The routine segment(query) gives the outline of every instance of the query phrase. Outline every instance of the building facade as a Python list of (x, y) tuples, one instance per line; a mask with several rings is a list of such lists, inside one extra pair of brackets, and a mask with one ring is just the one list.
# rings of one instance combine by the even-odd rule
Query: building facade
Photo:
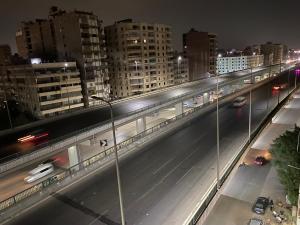
[(23, 108), (37, 118), (43, 118), (52, 116), (83, 107), (84, 106), (81, 85), (80, 74), (75, 62), (59, 62), (55, 63), (30, 64), (22, 65), (3, 66), (1, 70), (0, 83), (1, 88), (4, 92), (6, 98), (9, 99), (13, 98), (22, 105)]
[(193, 29), (183, 35), (183, 49), (184, 53), (188, 60), (189, 64), (189, 81), (200, 79), (207, 76), (207, 74), (215, 74), (216, 70), (216, 66), (217, 54), (216, 55), (217, 42), (216, 35), (211, 33), (205, 32), (200, 32)]
[(174, 84), (172, 55), (173, 49), (172, 50), (171, 27), (163, 24), (153, 24), (133, 22), (130, 18), (126, 20), (119, 21), (112, 25), (104, 28), (105, 34), (108, 59), (108, 66), (110, 78), (111, 90), (113, 98), (126, 97), (151, 91), (166, 87)]
[(40, 19), (35, 21), (23, 22), (16, 33), (16, 38), (18, 53), (26, 59), (35, 57), (42, 58), (44, 62), (56, 60), (59, 61), (76, 61), (80, 71), (82, 88), (83, 92), (85, 107), (95, 101), (90, 97), (94, 95), (105, 98), (109, 98), (110, 87), (108, 82), (109, 76), (106, 61), (106, 56), (103, 33), (102, 22), (98, 17), (91, 12), (79, 11), (76, 10), (67, 12), (56, 7), (51, 7), (49, 14), (49, 18), (45, 20)]
[(80, 69), (83, 88), (84, 100), (86, 106), (95, 103), (91, 96), (103, 97), (104, 98), (109, 98), (110, 89), (108, 81), (109, 79), (106, 61), (106, 50), (105, 50), (103, 33), (102, 22), (98, 17), (91, 12), (80, 11), (74, 10), (76, 11), (66, 12), (55, 7), (50, 10), (50, 17), (52, 21), (54, 29), (57, 53), (60, 60), (69, 59), (76, 60)]
[(245, 56), (227, 57), (218, 57), (217, 60), (217, 73), (219, 74), (223, 74), (241, 70), (243, 70), (251, 68), (255, 68), (263, 65), (264, 60), (264, 56), (262, 55), (253, 55), (249, 56)]
[(283, 56), (284, 50), (284, 48), (282, 44), (275, 44), (271, 42), (267, 42), (266, 44), (262, 44), (261, 47), (261, 54), (263, 54), (265, 58), (265, 65), (269, 65), (282, 63), (284, 59), (284, 54)]
[(183, 53), (176, 53), (176, 52), (174, 53), (173, 62), (174, 81), (175, 86), (176, 85), (188, 82), (189, 78), (189, 69), (188, 60), (184, 55)]
[(11, 63), (11, 49), (9, 45), (0, 45), (0, 66), (7, 65)]
[(38, 19), (34, 21), (22, 22), (19, 27), (16, 33), (16, 44), (19, 55), (25, 59), (32, 58), (41, 58), (54, 59), (56, 56), (56, 50), (54, 36), (53, 29), (49, 20), (43, 19)]

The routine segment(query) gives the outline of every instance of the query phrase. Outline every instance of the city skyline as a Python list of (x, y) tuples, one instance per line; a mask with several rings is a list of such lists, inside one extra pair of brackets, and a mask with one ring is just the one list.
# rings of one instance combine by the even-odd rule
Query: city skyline
[[(0, 25), (3, 34), (0, 38), (0, 44), (9, 44), (12, 48), (13, 52), (16, 52), (15, 35), (16, 30), (21, 21), (33, 20), (37, 18), (46, 18), (49, 10), (50, 6), (56, 5), (67, 10), (74, 10), (72, 9), (91, 11), (97, 15), (103, 22), (104, 26), (110, 25), (119, 20), (131, 18), (139, 22), (160, 23), (172, 26), (173, 47), (178, 50), (182, 50), (182, 34), (186, 32), (192, 27), (200, 31), (206, 31), (218, 34), (219, 48), (242, 48), (252, 44), (260, 44), (267, 41), (280, 42), (284, 42), (291, 48), (298, 48), (297, 40), (300, 36), (300, 32), (294, 29), (299, 18), (296, 10), (299, 3), (289, 0), (290, 4), (281, 5), (278, 3), (269, 1), (270, 4), (261, 5), (257, 0), (242, 4), (236, 0), (217, 2), (202, 1), (190, 3), (177, 0), (173, 1), (145, 1), (141, 2), (134, 0), (123, 2), (114, 1), (99, 3), (95, 1), (91, 0), (87, 2), (73, 1), (64, 1), (64, 4), (56, 0), (50, 0), (41, 5), (35, 0), (31, 0), (24, 2), (17, 2), (14, 0), (3, 3), (0, 12), (6, 20), (1, 20)], [(238, 35), (234, 31), (239, 30)], [(118, 4), (118, 8), (114, 7)]]

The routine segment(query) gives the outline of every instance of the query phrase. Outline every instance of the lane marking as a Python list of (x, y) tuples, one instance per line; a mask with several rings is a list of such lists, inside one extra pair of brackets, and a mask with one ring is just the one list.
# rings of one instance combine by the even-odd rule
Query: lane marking
[(187, 174), (194, 168), (192, 167), (175, 183), (177, 184), (182, 181)]
[(164, 167), (172, 160), (175, 159), (175, 158), (171, 159), (170, 159), (167, 161), (156, 170), (151, 174), (155, 175)]

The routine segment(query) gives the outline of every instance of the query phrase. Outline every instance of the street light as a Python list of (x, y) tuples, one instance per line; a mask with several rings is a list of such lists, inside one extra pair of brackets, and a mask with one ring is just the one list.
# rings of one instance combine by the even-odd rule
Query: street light
[(251, 77), (251, 80), (249, 98), (249, 124), (248, 129), (249, 129), (248, 133), (249, 131), (248, 137), (249, 135), (248, 139), (249, 137), (249, 145), (251, 141), (251, 129), (252, 113), (252, 84), (253, 80), (252, 71), (252, 66), (250, 67), (251, 71), (250, 73)]
[(7, 112), (10, 125), (11, 130), (13, 128), (12, 123), (11, 117), (10, 114), (10, 110), (9, 109), (7, 100), (4, 100), (4, 102), (6, 106), (6, 110)]
[(91, 98), (99, 100), (104, 102), (108, 104), (110, 108), (111, 119), (113, 135), (114, 147), (115, 159), (115, 163), (117, 175), (118, 188), (119, 196), (120, 211), (121, 215), (121, 219), (122, 225), (125, 225), (125, 218), (123, 204), (122, 191), (121, 187), (121, 183), (119, 167), (118, 156), (116, 138), (115, 129), (113, 111), (112, 106), (110, 102), (100, 97), (95, 96), (91, 96)]
[(219, 172), (220, 168), (220, 162), (219, 164), (220, 157), (219, 140), (219, 78), (218, 80), (219, 75), (217, 71), (216, 73), (217, 85), (217, 104), (216, 102), (217, 106), (217, 190), (221, 189), (220, 188), (220, 176)]
[[(70, 106), (69, 91), (69, 83), (68, 85), (69, 81), (69, 78), (67, 74), (67, 86), (66, 84), (67, 92), (68, 103), (69, 109), (67, 110), (70, 110)], [(64, 75), (66, 75), (66, 68), (68, 67), (68, 63), (65, 63), (64, 66)]]
[(11, 130), (13, 128), (12, 121), (9, 108), (7, 99), (5, 89), (4, 92), (4, 102), (6, 106), (6, 110), (7, 112), (10, 125)]
[(182, 60), (182, 56), (178, 56), (177, 61), (177, 72), (179, 78), (179, 67)]
[(299, 153), (299, 143), (300, 133), (300, 129), (298, 133), (297, 144), (297, 153)]

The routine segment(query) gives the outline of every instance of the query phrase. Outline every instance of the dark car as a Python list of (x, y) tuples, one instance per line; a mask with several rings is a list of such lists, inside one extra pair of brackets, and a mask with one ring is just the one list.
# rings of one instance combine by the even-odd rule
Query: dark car
[(267, 161), (263, 156), (257, 156), (254, 161), (254, 162), (256, 165), (260, 165), (260, 166), (264, 165)]
[(268, 207), (269, 203), (269, 199), (265, 197), (258, 197), (252, 208), (253, 212), (257, 213), (258, 214), (264, 214), (267, 207)]

